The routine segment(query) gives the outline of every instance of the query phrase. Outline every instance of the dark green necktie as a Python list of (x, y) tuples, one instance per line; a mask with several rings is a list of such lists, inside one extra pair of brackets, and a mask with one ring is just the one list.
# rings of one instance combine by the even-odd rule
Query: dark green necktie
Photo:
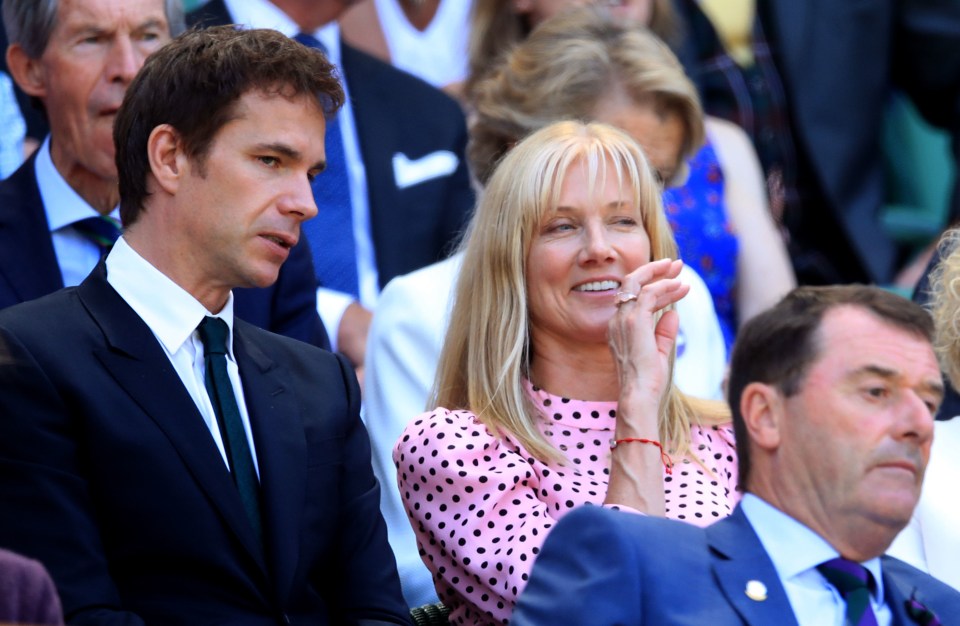
[(222, 319), (206, 316), (197, 328), (204, 347), (205, 371), (205, 386), (215, 411), (227, 456), (245, 511), (258, 537), (262, 539), (259, 485), (247, 439), (232, 385), (227, 372), (226, 353), (226, 343), (230, 329)]
[(877, 626), (877, 621), (870, 603), (870, 589), (872, 581), (872, 577), (869, 571), (859, 563), (839, 557), (816, 566), (818, 570), (830, 584), (836, 588), (846, 602), (846, 617), (845, 624), (849, 626)]

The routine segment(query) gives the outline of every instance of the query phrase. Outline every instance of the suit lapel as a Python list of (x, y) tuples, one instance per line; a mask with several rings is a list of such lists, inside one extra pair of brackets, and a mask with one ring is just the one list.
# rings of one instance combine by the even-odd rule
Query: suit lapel
[(48, 224), (36, 180), (34, 164), (37, 155), (34, 155), (0, 186), (0, 271), (20, 302), (35, 299), (64, 287), (62, 276), (53, 246)]
[[(776, 570), (739, 506), (730, 517), (714, 524), (706, 529), (708, 543), (713, 553), (713, 571), (717, 583), (729, 602), (741, 616), (746, 624), (753, 625), (781, 624), (787, 626), (797, 626), (796, 619)], [(755, 588), (761, 583), (765, 589), (766, 599), (752, 599), (762, 597), (755, 594), (747, 595), (748, 583)]]
[[(885, 600), (892, 613), (891, 625), (896, 626), (909, 626), (917, 623), (907, 615), (906, 608), (907, 602), (915, 592), (915, 588), (892, 574), (888, 566), (887, 559), (883, 559), (883, 578), (885, 594)], [(923, 602), (923, 597), (916, 597), (919, 601)]]
[(242, 379), (246, 405), (251, 422), (259, 464), (265, 541), (270, 569), (279, 596), (284, 599), (292, 588), (294, 575), (297, 569), (300, 543), (299, 523), (302, 518), (305, 499), (306, 469), (306, 445), (301, 415), (283, 368), (265, 354), (250, 338), (252, 327), (240, 320), (235, 320), (234, 349)]
[(107, 347), (96, 350), (95, 355), (120, 385), (165, 434), (199, 486), (222, 515), (224, 522), (238, 537), (240, 541), (264, 569), (263, 551), (247, 518), (235, 486), (218, 450), (197, 408), (159, 343), (146, 325), (106, 281), (105, 265), (102, 261), (93, 272), (78, 288), (80, 299), (106, 337)]

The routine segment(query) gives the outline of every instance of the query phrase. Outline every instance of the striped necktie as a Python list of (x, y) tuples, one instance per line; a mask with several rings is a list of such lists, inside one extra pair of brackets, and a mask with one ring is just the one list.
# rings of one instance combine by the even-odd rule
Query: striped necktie
[[(326, 168), (313, 182), (313, 193), (318, 209), (318, 216), (300, 226), (311, 245), (317, 278), (323, 287), (350, 294), (355, 298), (359, 298), (359, 286), (355, 240), (353, 229), (353, 211), (343, 138), (339, 118), (336, 116), (327, 120), (325, 144)], [(301, 33), (293, 38), (300, 43), (326, 52), (322, 44), (313, 36)]]
[(96, 216), (78, 220), (72, 224), (73, 229), (95, 244), (99, 249), (101, 258), (107, 254), (121, 234), (120, 223), (115, 219), (109, 216)]
[(870, 603), (870, 595), (873, 582), (871, 573), (859, 563), (839, 557), (818, 565), (817, 569), (831, 585), (835, 587), (846, 602), (845, 625), (850, 626), (877, 626), (877, 620)]

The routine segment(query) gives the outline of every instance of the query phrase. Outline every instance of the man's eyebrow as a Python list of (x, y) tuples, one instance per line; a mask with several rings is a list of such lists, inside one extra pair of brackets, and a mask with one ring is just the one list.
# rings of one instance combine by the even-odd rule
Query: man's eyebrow
[[(94, 21), (77, 23), (70, 31), (74, 35), (100, 35), (112, 32), (110, 29), (106, 28), (101, 24)], [(165, 21), (157, 18), (149, 18), (136, 26), (133, 31), (155, 28), (167, 31), (167, 25)]]
[[(891, 368), (875, 365), (868, 365), (854, 371), (852, 376), (869, 375), (874, 375), (879, 376), (885, 379), (891, 379), (899, 376), (900, 372)], [(942, 396), (945, 391), (942, 381), (932, 379), (921, 383), (920, 388), (926, 391), (936, 393)]]
[(254, 151), (262, 151), (273, 152), (291, 158), (297, 159), (302, 158), (302, 153), (299, 151), (284, 143), (259, 143), (254, 146)]
[[(253, 148), (253, 152), (272, 152), (286, 157), (293, 160), (300, 160), (304, 158), (303, 153), (293, 148), (286, 143), (274, 142), (263, 143), (255, 144)], [(313, 164), (311, 168), (321, 172), (325, 170), (327, 166), (327, 161), (322, 159)]]
[(162, 20), (158, 18), (150, 18), (137, 25), (137, 29), (158, 28), (168, 30), (168, 26), (165, 20)]
[(892, 378), (898, 376), (899, 372), (893, 369), (877, 365), (870, 364), (859, 368), (853, 371), (853, 376), (868, 375), (874, 375), (886, 378)]

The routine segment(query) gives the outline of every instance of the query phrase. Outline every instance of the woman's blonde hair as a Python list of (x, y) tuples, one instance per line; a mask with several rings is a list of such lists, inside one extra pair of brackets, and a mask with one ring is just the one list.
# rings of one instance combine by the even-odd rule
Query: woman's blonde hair
[[(472, 94), (475, 87), (499, 62), (501, 58), (509, 52), (512, 47), (526, 38), (533, 29), (526, 16), (516, 12), (513, 7), (513, 0), (474, 0), (470, 21), (470, 36), (468, 42), (468, 75), (464, 91), (468, 102), (473, 100)], [(674, 43), (678, 35), (677, 19), (670, 0), (652, 0), (652, 12), (649, 27), (659, 36), (670, 43)]]
[(935, 326), (934, 345), (942, 369), (955, 389), (960, 389), (960, 229), (954, 228), (944, 233), (938, 246), (938, 253), (941, 260), (930, 274), (929, 291), (930, 297), (928, 307), (932, 314)]
[[(527, 254), (544, 215), (556, 208), (563, 182), (573, 164), (587, 167), (587, 179), (599, 188), (607, 176), (616, 176), (621, 187), (631, 191), (650, 241), (652, 260), (677, 257), (676, 244), (662, 208), (659, 187), (638, 144), (621, 131), (605, 124), (570, 121), (553, 123), (524, 139), (505, 156), (485, 189), (462, 246), (463, 258), (449, 325), (442, 350), (431, 405), (470, 410), (494, 433), (512, 435), (538, 459), (563, 461), (563, 455), (551, 445), (536, 426), (537, 412), (527, 399), (521, 380), (530, 377), (531, 354), (526, 275)], [(666, 391), (659, 421), (660, 436), (680, 455), (689, 450), (690, 424), (699, 410), (672, 386)]]
[(639, 106), (651, 106), (658, 115), (677, 114), (684, 127), (684, 141), (676, 165), (676, 179), (685, 180), (685, 163), (704, 143), (703, 113), (696, 88), (686, 75), (679, 61), (666, 45), (648, 30), (612, 19), (608, 11), (598, 7), (586, 7), (566, 12), (545, 22), (522, 43), (518, 45), (490, 75), (474, 88), (472, 105), (474, 109), (468, 155), (472, 170), (481, 184), (486, 181), (498, 161), (512, 145), (531, 132), (560, 119), (593, 119), (599, 104), (619, 88)]

